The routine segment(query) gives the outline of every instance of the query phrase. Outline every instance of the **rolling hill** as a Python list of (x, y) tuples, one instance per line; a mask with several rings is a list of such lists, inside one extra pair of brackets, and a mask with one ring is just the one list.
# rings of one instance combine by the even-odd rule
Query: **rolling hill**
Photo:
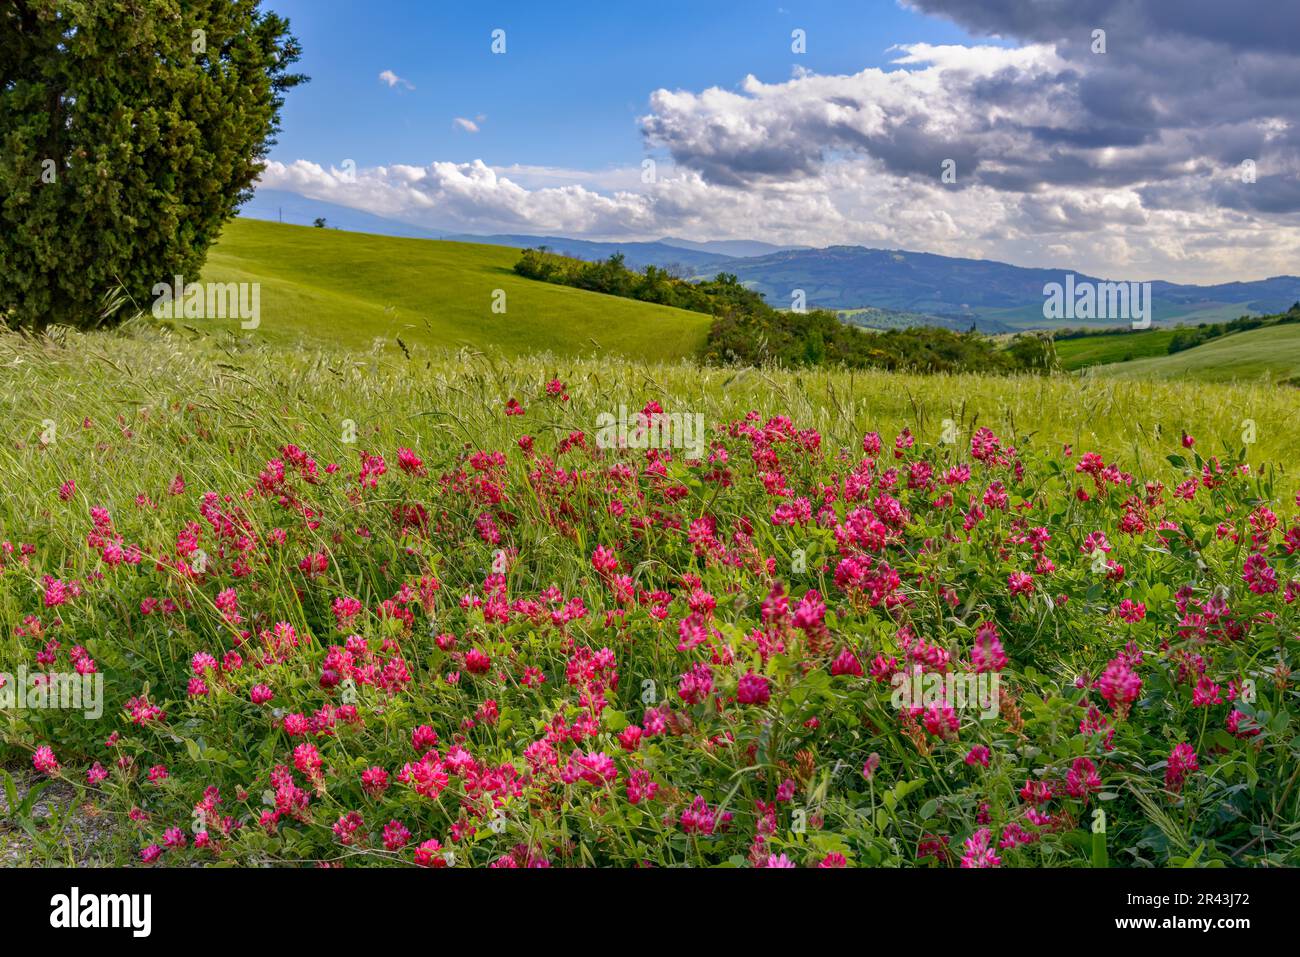
[(1177, 333), (1171, 329), (1154, 329), (1146, 331), (1132, 332), (1124, 334), (1097, 335), (1055, 340), (1055, 349), (1062, 368), (1068, 372), (1092, 366), (1126, 362), (1142, 359), (1166, 356), (1171, 341)]
[[(504, 247), (373, 235), (240, 219), (231, 221), (210, 253), (202, 279), (209, 282), (261, 282), (260, 327), (250, 334), (279, 343), (331, 341), (355, 348), (369, 347), (376, 337), (398, 337), (432, 346), (494, 348), (510, 356), (547, 350), (564, 355), (612, 352), (652, 360), (672, 360), (693, 354), (705, 341), (710, 319), (701, 314), (524, 279), (512, 273), (518, 252)], [(236, 320), (178, 320), (178, 324), (240, 331)], [(492, 311), (497, 289), (504, 293), (505, 314)]]
[(1105, 376), (1132, 379), (1162, 379), (1185, 378), (1213, 382), (1246, 381), (1267, 377), (1277, 382), (1300, 382), (1300, 323), (1274, 326), (1237, 333), (1175, 354), (1091, 367), (1090, 372)]
[(785, 246), (753, 240), (726, 240), (703, 242), (667, 237), (655, 241), (605, 242), (557, 236), (518, 234), (472, 234), (440, 230), (379, 216), (336, 204), (307, 198), (291, 192), (262, 188), (240, 211), (240, 218), (309, 226), (318, 218), (326, 219), (329, 228), (388, 236), (447, 240), (464, 243), (525, 248), (546, 245), (553, 251), (588, 260), (602, 259), (619, 252), (624, 254), (629, 264), (639, 269), (651, 264), (663, 268), (675, 265), (689, 270), (697, 266), (719, 264), (731, 258), (760, 256), (803, 247)]

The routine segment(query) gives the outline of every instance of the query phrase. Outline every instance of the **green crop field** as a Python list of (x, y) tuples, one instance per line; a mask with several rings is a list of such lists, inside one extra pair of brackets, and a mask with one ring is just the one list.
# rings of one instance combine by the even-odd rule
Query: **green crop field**
[(1056, 340), (1055, 347), (1063, 369), (1071, 371), (1096, 365), (1125, 362), (1146, 358), (1167, 355), (1168, 346), (1175, 334), (1174, 330), (1156, 329), (1148, 331), (1087, 336), (1073, 339)]
[[(256, 282), (261, 284), (259, 341), (302, 345), (335, 344), (353, 348), (369, 346), (375, 337), (400, 338), (407, 343), (449, 348), (493, 346), (508, 356), (538, 351), (569, 355), (606, 351), (651, 360), (670, 360), (693, 354), (703, 342), (710, 320), (701, 314), (521, 279), (512, 272), (518, 251), (504, 247), (379, 236), (247, 220), (233, 220), (210, 255), (202, 280), (217, 282)], [(206, 332), (216, 326), (239, 332), (236, 321), (202, 320)], [(492, 311), (498, 289), (504, 294), (504, 313)]]
[(1187, 379), (1212, 382), (1246, 381), (1267, 378), (1279, 383), (1300, 378), (1300, 325), (1289, 324), (1259, 329), (1234, 334), (1182, 352), (1098, 367), (1097, 371), (1109, 376), (1144, 379)]

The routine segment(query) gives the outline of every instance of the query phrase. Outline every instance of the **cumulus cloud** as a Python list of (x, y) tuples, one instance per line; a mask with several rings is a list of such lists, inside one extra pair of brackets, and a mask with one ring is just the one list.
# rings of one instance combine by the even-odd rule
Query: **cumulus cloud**
[(527, 189), (479, 160), (466, 163), (436, 162), (424, 167), (397, 165), (355, 171), (328, 169), (306, 161), (269, 164), (260, 181), (264, 185), (406, 221), (440, 228), (479, 231), (542, 232), (561, 231), (576, 234), (624, 234), (643, 230), (651, 226), (648, 197), (626, 192), (605, 195), (575, 184)]
[[(1074, 175), (1088, 182), (1133, 184), (1171, 204), (1181, 198), (1190, 207), (1209, 197), (1218, 204), (1241, 210), (1300, 213), (1300, 199), (1294, 185), (1300, 169), (1300, 56), (1293, 39), (1300, 31), (1300, 6), (1268, 0), (1181, 0), (1177, 3), (1146, 0), (907, 0), (907, 5), (922, 12), (946, 17), (972, 32), (1013, 38), (1030, 44), (1050, 44), (1064, 65), (1058, 76), (1069, 123), (1031, 131), (1040, 149), (1056, 142), (1076, 146), (1072, 168), (1061, 162), (1043, 169), (1047, 184)], [(1226, 178), (1247, 158), (1257, 162), (1261, 173), (1252, 190), (1204, 190), (1207, 178)], [(1103, 32), (1105, 53), (1096, 52), (1095, 31)]]
[(1133, 190), (1108, 193), (1057, 190), (1024, 197), (981, 185), (962, 190), (888, 175), (878, 160), (829, 165), (819, 177), (739, 187), (708, 183), (698, 172), (661, 163), (655, 183), (642, 184), (640, 166), (606, 171), (584, 185), (582, 171), (534, 167), (491, 167), (480, 161), (359, 169), (355, 174), (306, 162), (268, 164), (261, 184), (430, 228), (459, 232), (561, 235), (595, 239), (650, 240), (670, 234), (692, 239), (749, 238), (810, 246), (859, 245), (931, 252), (955, 257), (996, 259), (1028, 266), (1067, 267), (1106, 277), (1206, 282), (1295, 272), (1300, 256), (1300, 230), (1281, 229), (1232, 210), (1210, 209), (1197, 213), (1148, 209)]
[[(700, 171), (708, 181), (730, 185), (813, 176), (844, 153), (874, 156), (895, 174), (938, 177), (944, 159), (954, 160), (959, 171), (958, 182), (974, 184), (976, 175), (1005, 170), (1014, 148), (1025, 145), (1016, 128), (1019, 123), (1050, 124), (1061, 119), (1060, 63), (1050, 46), (1031, 46), (1015, 49), (987, 46), (974, 48), (917, 44), (897, 47), (896, 70), (868, 69), (853, 75), (820, 75), (804, 71), (787, 82), (771, 84), (746, 76), (738, 92), (713, 88), (700, 92), (657, 90), (650, 97), (651, 112), (641, 120), (649, 143), (666, 148), (677, 163)], [(974, 109), (974, 100), (981, 95), (991, 102), (984, 108)]]

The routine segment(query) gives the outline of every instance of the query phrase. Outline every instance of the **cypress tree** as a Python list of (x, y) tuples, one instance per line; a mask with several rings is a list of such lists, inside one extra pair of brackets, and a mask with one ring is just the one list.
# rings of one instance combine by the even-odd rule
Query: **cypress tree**
[(286, 19), (260, 9), (260, 0), (8, 0), (0, 5), (0, 323), (39, 331), (54, 322), (84, 327), (115, 322), (152, 301), (152, 286), (179, 274), (196, 281), (211, 243), (251, 192), (278, 130), (284, 91), (307, 79), (289, 70), (301, 54)]

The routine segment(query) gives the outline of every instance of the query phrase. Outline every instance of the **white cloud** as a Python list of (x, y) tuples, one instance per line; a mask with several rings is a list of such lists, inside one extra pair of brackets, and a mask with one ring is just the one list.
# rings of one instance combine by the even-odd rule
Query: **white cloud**
[(1065, 267), (1113, 278), (1211, 282), (1293, 273), (1300, 258), (1300, 229), (1262, 223), (1229, 210), (1145, 210), (1135, 192), (1064, 188), (1028, 197), (978, 185), (963, 190), (889, 175), (878, 160), (860, 158), (828, 164), (819, 175), (788, 182), (728, 186), (710, 183), (697, 172), (661, 164), (657, 183), (640, 184), (640, 166), (606, 171), (584, 181), (582, 171), (519, 166), (495, 169), (478, 160), (467, 163), (436, 162), (424, 167), (397, 165), (358, 170), (355, 175), (304, 161), (268, 164), (260, 184), (435, 229), (476, 233), (559, 234), (592, 239), (653, 240), (669, 234), (691, 239), (748, 238), (812, 246), (859, 245), (929, 252), (956, 257), (996, 259), (1026, 266)]
[(479, 125), (473, 120), (462, 117), (455, 117), (452, 123), (461, 130), (471, 133), (478, 133), (480, 129)]
[(379, 80), (387, 85), (391, 88), (395, 88), (400, 86), (408, 90), (414, 90), (415, 86), (411, 83), (403, 78), (397, 75), (394, 71), (386, 69), (379, 74)]

